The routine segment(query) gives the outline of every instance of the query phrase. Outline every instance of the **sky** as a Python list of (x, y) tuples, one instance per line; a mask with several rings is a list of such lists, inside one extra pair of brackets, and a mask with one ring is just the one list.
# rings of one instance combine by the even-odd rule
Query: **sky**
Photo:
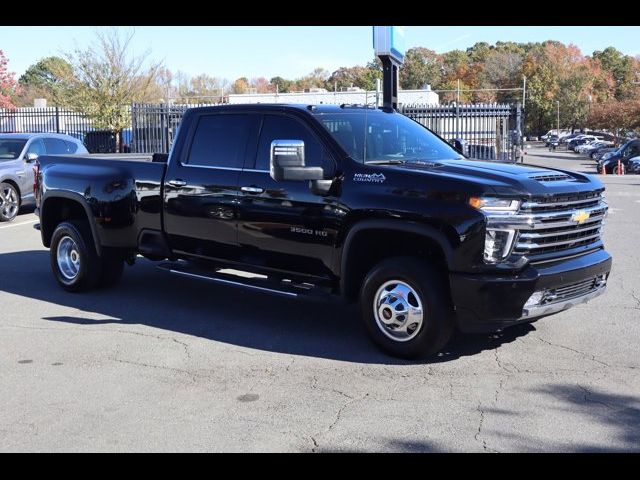
[[(372, 35), (370, 26), (307, 26), (241, 27), (221, 26), (215, 27), (193, 26), (143, 26), (139, 27), (118, 27), (129, 30), (135, 28), (133, 50), (138, 54), (150, 50), (149, 58), (160, 60), (173, 72), (181, 71), (191, 76), (203, 73), (232, 80), (242, 76), (270, 78), (277, 75), (287, 78), (299, 78), (319, 66), (331, 71), (343, 66), (364, 65), (373, 58)], [(423, 46), (441, 53), (454, 49), (465, 49), (480, 41), (491, 43), (498, 41), (530, 42), (552, 40), (575, 44), (586, 54), (612, 46), (626, 54), (640, 56), (640, 27), (523, 26), (515, 27), (485, 26), (405, 26), (406, 47)], [(77, 47), (84, 48), (94, 40), (96, 31), (106, 27), (74, 26), (41, 26), (37, 27), (0, 26), (0, 46), (9, 60), (9, 69), (19, 76), (31, 65), (44, 57), (70, 51)]]

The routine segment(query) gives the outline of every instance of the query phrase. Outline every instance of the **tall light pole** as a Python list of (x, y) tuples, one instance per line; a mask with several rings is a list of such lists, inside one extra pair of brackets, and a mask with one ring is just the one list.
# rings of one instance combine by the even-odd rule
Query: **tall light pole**
[(558, 138), (560, 135), (560, 128), (559, 111), (559, 100), (557, 100), (557, 132)]

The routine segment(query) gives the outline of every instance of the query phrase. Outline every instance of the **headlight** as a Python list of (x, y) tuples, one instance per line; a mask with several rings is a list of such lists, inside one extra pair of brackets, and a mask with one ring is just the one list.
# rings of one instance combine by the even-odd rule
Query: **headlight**
[(491, 197), (470, 197), (469, 204), (475, 208), (484, 212), (487, 217), (487, 223), (483, 258), (486, 263), (497, 263), (503, 260), (509, 256), (513, 247), (516, 234), (515, 230), (502, 228), (492, 228), (492, 222), (495, 226), (497, 220), (504, 220), (504, 215), (513, 215), (518, 212), (520, 205), (520, 201), (512, 199), (503, 199)]
[(499, 213), (508, 214), (517, 212), (520, 204), (520, 200), (504, 199), (489, 197), (471, 197), (469, 200), (469, 204), (475, 208), (488, 213)]

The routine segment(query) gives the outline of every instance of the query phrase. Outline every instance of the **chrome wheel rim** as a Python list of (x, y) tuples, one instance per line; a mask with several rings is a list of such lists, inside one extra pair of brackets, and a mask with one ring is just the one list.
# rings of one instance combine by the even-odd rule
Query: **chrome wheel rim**
[(391, 280), (383, 284), (377, 291), (374, 297), (373, 309), (376, 323), (383, 334), (394, 341), (405, 342), (415, 338), (421, 330), (424, 319), (424, 311), (422, 301), (416, 290), (405, 282), (398, 280)]
[(0, 211), (4, 217), (8, 219), (12, 218), (16, 216), (19, 208), (19, 203), (17, 193), (13, 187), (9, 186), (4, 186), (0, 191)]
[(57, 249), (57, 262), (59, 270), (63, 277), (68, 281), (73, 281), (78, 275), (81, 263), (80, 260), (80, 255), (78, 247), (75, 241), (70, 236), (65, 236), (59, 241)]

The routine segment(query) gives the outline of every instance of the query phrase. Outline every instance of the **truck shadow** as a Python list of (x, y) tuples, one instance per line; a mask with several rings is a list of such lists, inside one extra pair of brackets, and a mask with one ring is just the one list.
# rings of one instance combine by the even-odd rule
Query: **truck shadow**
[[(67, 293), (57, 285), (51, 273), (48, 250), (15, 252), (0, 254), (0, 291), (76, 309), (78, 316), (42, 316), (42, 321), (87, 326), (106, 324), (131, 325), (138, 324), (244, 347), (268, 351), (363, 363), (398, 365), (417, 363), (393, 358), (381, 352), (370, 342), (360, 321), (357, 307), (353, 305), (342, 305), (329, 301), (295, 300), (173, 276), (156, 268), (152, 262), (140, 259), (134, 267), (126, 269), (121, 283), (114, 288), (78, 294)], [(510, 342), (534, 329), (532, 325), (520, 325), (496, 334), (472, 335), (457, 335), (440, 356), (419, 361), (425, 363), (443, 362), (478, 353)], [(93, 312), (107, 319), (88, 319), (82, 312)]]

